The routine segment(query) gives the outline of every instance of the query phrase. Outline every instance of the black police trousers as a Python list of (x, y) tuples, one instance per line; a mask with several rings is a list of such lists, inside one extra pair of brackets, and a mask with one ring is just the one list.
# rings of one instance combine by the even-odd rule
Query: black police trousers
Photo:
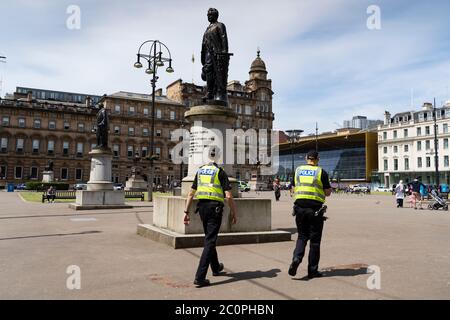
[(294, 251), (293, 258), (297, 258), (301, 262), (304, 256), (307, 243), (310, 240), (310, 246), (308, 266), (308, 274), (313, 274), (318, 271), (320, 256), (320, 247), (324, 222), (323, 217), (319, 216), (314, 216), (314, 213), (320, 208), (303, 208), (296, 205), (294, 207), (296, 215), (296, 222), (298, 233), (298, 238), (296, 243), (296, 247)]
[(204, 247), (196, 274), (195, 279), (198, 280), (204, 280), (206, 277), (209, 265), (213, 272), (217, 272), (220, 266), (216, 249), (216, 244), (221, 224), (223, 211), (223, 205), (215, 201), (202, 201), (198, 203), (199, 212), (202, 222), (205, 235), (204, 243)]

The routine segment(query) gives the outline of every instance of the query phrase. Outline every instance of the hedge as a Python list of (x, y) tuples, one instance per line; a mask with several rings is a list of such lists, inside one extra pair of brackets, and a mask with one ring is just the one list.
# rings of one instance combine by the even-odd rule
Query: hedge
[(52, 186), (57, 190), (69, 190), (69, 183), (55, 182), (48, 183), (38, 182), (27, 182), (26, 185), (26, 189), (29, 190), (43, 191), (46, 190)]

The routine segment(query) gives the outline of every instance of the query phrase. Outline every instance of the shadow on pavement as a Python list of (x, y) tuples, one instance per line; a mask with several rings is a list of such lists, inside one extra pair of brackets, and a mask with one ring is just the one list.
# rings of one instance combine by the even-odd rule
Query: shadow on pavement
[(279, 269), (270, 269), (272, 270), (264, 271), (249, 271), (233, 273), (225, 273), (221, 276), (228, 277), (229, 277), (229, 279), (221, 281), (211, 283), (211, 287), (213, 285), (221, 285), (234, 282), (248, 280), (263, 278), (273, 278), (278, 276), (276, 275), (282, 271)]
[[(343, 277), (356, 276), (364, 274), (368, 274), (367, 270), (367, 266), (360, 266), (359, 268), (337, 267), (328, 268), (321, 271), (322, 275), (323, 278), (330, 277)], [(303, 276), (305, 277), (293, 279), (296, 280), (306, 281), (310, 280), (307, 276)]]

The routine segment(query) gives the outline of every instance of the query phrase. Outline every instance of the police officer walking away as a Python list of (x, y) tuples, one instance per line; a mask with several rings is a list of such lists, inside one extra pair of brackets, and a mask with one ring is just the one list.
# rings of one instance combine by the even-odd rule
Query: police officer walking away
[(314, 151), (309, 151), (306, 157), (307, 164), (299, 166), (296, 170), (294, 178), (292, 183), (293, 187), (291, 190), (295, 198), (294, 211), (298, 233), (298, 237), (291, 264), (288, 273), (292, 276), (296, 275), (298, 267), (302, 261), (308, 240), (310, 241), (310, 247), (308, 263), (308, 278), (310, 279), (323, 276), (318, 270), (320, 255), (320, 246), (324, 221), (323, 214), (327, 206), (323, 206), (326, 196), (330, 196), (332, 191), (327, 172), (318, 166), (319, 158), (318, 152)]
[(231, 210), (232, 225), (236, 223), (236, 207), (232, 196), (230, 183), (226, 172), (216, 164), (215, 159), (219, 158), (219, 152), (218, 148), (212, 148), (209, 154), (210, 163), (199, 168), (187, 198), (184, 221), (187, 225), (190, 220), (189, 213), (189, 209), (192, 203), (194, 196), (199, 200), (197, 209), (199, 212), (205, 234), (204, 247), (196, 274), (194, 284), (198, 287), (202, 287), (210, 285), (209, 281), (206, 277), (209, 266), (211, 266), (213, 276), (219, 276), (224, 267), (223, 263), (219, 263), (216, 246), (219, 231), (221, 224), (225, 197)]

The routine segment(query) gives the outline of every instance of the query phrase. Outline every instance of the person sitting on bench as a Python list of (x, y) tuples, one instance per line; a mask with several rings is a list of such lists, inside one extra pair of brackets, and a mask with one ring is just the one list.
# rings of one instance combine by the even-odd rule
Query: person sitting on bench
[(47, 201), (50, 203), (52, 199), (53, 204), (55, 202), (56, 196), (56, 191), (52, 185), (47, 191)]

